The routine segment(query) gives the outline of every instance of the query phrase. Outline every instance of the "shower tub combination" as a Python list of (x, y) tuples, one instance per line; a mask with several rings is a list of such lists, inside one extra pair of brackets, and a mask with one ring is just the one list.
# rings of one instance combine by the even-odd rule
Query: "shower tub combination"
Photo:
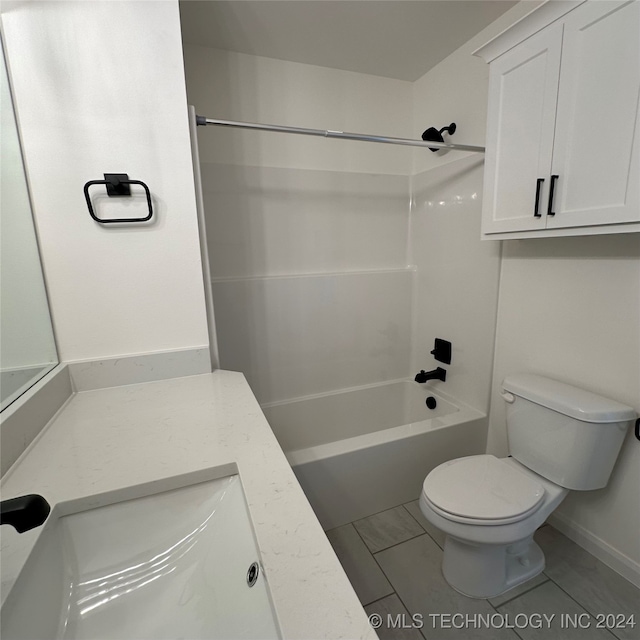
[[(327, 530), (419, 498), (422, 484), (428, 472), (444, 461), (485, 452), (487, 428), (486, 415), (429, 387), (407, 379), (306, 397), (290, 401), (266, 404), (262, 408), (297, 477), (323, 527)], [(436, 407), (430, 410), (425, 404), (428, 397), (436, 398)]]

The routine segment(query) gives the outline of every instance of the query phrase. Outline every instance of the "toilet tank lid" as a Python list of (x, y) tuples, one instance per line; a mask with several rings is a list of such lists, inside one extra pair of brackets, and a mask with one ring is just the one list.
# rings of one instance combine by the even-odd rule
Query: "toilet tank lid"
[(503, 382), (503, 389), (513, 394), (568, 416), (585, 422), (600, 423), (608, 423), (628, 421), (636, 419), (636, 413), (634, 409), (610, 399), (564, 383), (534, 374), (521, 373), (508, 375)]

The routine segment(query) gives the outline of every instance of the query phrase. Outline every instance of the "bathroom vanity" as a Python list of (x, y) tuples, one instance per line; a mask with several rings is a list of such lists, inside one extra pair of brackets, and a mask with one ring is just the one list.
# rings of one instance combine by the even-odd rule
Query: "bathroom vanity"
[[(219, 371), (208, 374), (75, 393), (2, 480), (2, 499), (32, 493), (42, 494), (53, 508), (51, 517), (91, 509), (98, 513), (105, 505), (127, 501), (237, 474), (248, 510), (263, 576), (266, 580), (279, 633), (284, 638), (376, 638), (363, 610), (242, 373)], [(6, 526), (2, 527), (2, 601), (11, 604), (11, 590), (46, 525), (21, 534)], [(95, 546), (99, 547), (102, 527), (96, 525)]]

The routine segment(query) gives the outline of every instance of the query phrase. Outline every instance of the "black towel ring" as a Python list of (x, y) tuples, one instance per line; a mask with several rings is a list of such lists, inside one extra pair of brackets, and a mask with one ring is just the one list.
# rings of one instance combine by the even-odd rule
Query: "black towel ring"
[[(84, 186), (84, 193), (90, 215), (92, 219), (101, 224), (124, 223), (145, 222), (151, 219), (153, 215), (153, 211), (150, 191), (147, 185), (141, 181), (137, 180), (130, 180), (127, 174), (104, 174), (105, 180), (95, 180), (87, 182)], [(148, 215), (140, 218), (124, 218), (102, 219), (96, 216), (93, 208), (89, 192), (89, 188), (94, 185), (100, 185), (102, 184), (107, 186), (107, 195), (111, 197), (131, 196), (130, 184), (138, 185), (143, 187), (145, 191), (148, 208)]]

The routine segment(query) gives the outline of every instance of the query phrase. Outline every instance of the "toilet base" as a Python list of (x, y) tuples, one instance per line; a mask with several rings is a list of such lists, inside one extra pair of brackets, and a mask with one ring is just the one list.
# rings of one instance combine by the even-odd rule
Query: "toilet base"
[(534, 577), (543, 571), (545, 564), (544, 555), (541, 549), (533, 540), (533, 535), (518, 542), (506, 545), (479, 545), (463, 541), (448, 535), (445, 542), (442, 570), (446, 580), (452, 588), (466, 596), (476, 598), (488, 598), (497, 596)]

